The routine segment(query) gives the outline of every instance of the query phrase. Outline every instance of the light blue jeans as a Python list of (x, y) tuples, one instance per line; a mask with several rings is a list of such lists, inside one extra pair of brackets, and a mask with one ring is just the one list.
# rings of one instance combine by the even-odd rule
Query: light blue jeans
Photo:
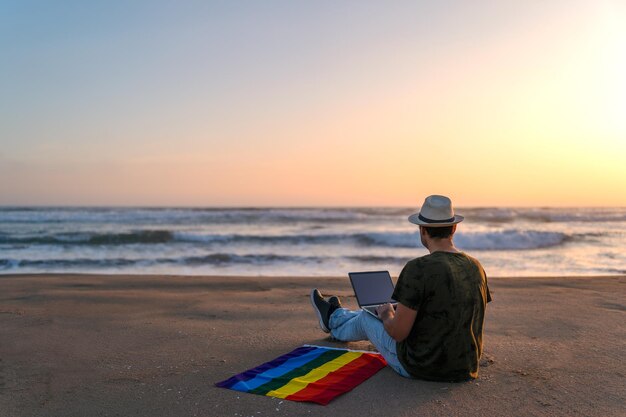
[(412, 378), (399, 362), (396, 347), (396, 342), (386, 331), (382, 322), (369, 314), (362, 311), (353, 311), (343, 308), (339, 308), (332, 313), (329, 323), (332, 336), (337, 339), (343, 342), (369, 340), (383, 356), (391, 368), (403, 377)]

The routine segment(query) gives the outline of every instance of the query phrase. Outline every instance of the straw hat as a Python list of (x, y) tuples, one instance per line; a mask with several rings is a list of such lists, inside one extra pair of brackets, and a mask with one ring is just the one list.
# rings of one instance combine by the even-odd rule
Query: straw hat
[(459, 223), (464, 220), (464, 217), (459, 215), (455, 215), (452, 207), (451, 200), (447, 197), (439, 195), (431, 195), (426, 198), (419, 212), (411, 215), (408, 219), (410, 222), (421, 226), (430, 227), (441, 227), (450, 226)]

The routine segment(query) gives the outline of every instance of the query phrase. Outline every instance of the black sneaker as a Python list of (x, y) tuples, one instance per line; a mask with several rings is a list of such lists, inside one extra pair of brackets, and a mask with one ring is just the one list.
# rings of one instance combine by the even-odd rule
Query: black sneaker
[[(328, 333), (330, 332), (329, 323), (329, 319), (332, 312), (338, 307), (334, 304), (332, 304), (324, 299), (320, 292), (316, 289), (312, 289), (310, 296), (310, 299), (315, 311), (318, 318), (320, 327), (324, 332)], [(335, 302), (340, 303), (337, 297), (330, 297), (335, 298)]]
[(331, 296), (328, 300), (328, 301), (331, 305), (333, 307), (330, 312), (329, 317), (335, 309), (343, 307), (338, 296)]

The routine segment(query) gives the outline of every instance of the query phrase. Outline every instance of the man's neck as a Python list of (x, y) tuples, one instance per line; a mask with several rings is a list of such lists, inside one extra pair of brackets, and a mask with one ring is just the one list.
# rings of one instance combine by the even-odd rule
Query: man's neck
[(430, 239), (427, 248), (431, 254), (438, 251), (447, 252), (457, 253), (461, 252), (454, 246), (452, 239)]

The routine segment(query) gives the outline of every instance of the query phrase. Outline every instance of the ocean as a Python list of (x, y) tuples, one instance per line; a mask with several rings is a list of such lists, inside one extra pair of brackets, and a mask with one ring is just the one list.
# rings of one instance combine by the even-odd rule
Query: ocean
[[(345, 276), (349, 270), (388, 270), (396, 277), (408, 260), (428, 253), (420, 244), (418, 228), (406, 220), (416, 208), (84, 208), (2, 207), (0, 211), (0, 274), (23, 273), (102, 273), (273, 276)], [(499, 277), (626, 274), (626, 208), (456, 208), (467, 219), (458, 226), (455, 241), (457, 247), (480, 260), (489, 276)]]

